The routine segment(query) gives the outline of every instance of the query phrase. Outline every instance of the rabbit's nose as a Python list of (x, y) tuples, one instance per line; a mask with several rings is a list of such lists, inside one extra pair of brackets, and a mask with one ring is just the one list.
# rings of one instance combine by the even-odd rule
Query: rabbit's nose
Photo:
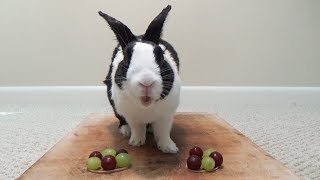
[(143, 87), (152, 87), (155, 82), (156, 81), (139, 81), (139, 85)]
[(146, 87), (150, 88), (154, 85), (156, 80), (154, 74), (152, 72), (144, 71), (146, 72), (142, 72), (140, 78), (138, 80), (139, 85), (144, 88)]

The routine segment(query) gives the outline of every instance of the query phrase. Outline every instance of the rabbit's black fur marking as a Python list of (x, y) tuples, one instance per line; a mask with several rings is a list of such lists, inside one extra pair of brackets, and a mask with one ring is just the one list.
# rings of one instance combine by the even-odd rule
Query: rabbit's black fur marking
[(160, 39), (160, 44), (163, 44), (165, 46), (166, 50), (168, 50), (170, 53), (172, 57), (176, 64), (178, 70), (179, 72), (179, 65), (180, 67), (178, 55), (177, 53), (171, 44), (166, 41), (162, 39)]
[(150, 41), (156, 43), (154, 44), (159, 44), (159, 41), (162, 34), (162, 31), (163, 25), (170, 10), (171, 10), (171, 6), (169, 5), (164, 9), (163, 9), (161, 13), (156, 17), (154, 19), (150, 24), (147, 29), (144, 36), (143, 35), (143, 40), (146, 41)]
[(100, 11), (99, 10), (99, 15), (103, 17), (108, 23), (110, 27), (116, 36), (120, 45), (121, 45), (122, 49), (124, 49), (128, 43), (129, 44), (131, 42), (136, 40), (136, 37), (131, 31), (128, 27), (121, 22), (110, 16)]
[[(111, 75), (113, 67), (112, 63), (110, 65), (108, 74), (106, 78), (103, 82), (106, 84), (107, 88), (107, 93), (109, 101), (112, 107), (116, 117), (119, 119), (120, 123), (119, 128), (123, 125), (126, 125), (127, 123), (124, 117), (118, 114), (118, 112), (116, 110), (114, 102), (112, 98), (112, 94), (111, 89), (112, 84)], [(117, 55), (119, 49), (119, 45), (114, 49), (112, 57), (112, 62), (116, 56), (116, 53)]]

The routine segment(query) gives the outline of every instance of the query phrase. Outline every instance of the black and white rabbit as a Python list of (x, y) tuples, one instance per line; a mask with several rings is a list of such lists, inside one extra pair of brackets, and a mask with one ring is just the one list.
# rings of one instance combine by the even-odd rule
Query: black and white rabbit
[(129, 144), (135, 146), (139, 146), (144, 144), (146, 139), (146, 125), (150, 123), (158, 148), (165, 153), (174, 153), (178, 152), (178, 148), (170, 137), (170, 133), (175, 113), (179, 103), (181, 83), (179, 75), (179, 61), (177, 53), (169, 43), (161, 39), (163, 25), (172, 6), (168, 5), (149, 25), (144, 35), (140, 36), (135, 36), (128, 27), (121, 22), (106, 14), (100, 11), (99, 15), (105, 19), (116, 36), (119, 43), (113, 53), (112, 60), (108, 74), (104, 82), (107, 86), (107, 94), (116, 116), (120, 121), (119, 129), (121, 134), (126, 136), (130, 136)]

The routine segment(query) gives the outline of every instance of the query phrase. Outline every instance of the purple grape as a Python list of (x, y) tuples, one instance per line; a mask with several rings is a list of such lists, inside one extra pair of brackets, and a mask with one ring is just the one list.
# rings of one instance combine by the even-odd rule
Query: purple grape
[(116, 161), (115, 157), (111, 156), (113, 155), (108, 155), (104, 157), (103, 157), (101, 161), (101, 167), (105, 170), (112, 170), (116, 168)]
[(89, 159), (91, 157), (97, 157), (101, 159), (102, 159), (102, 154), (98, 151), (94, 151), (89, 155)]
[(214, 159), (215, 163), (215, 168), (221, 166), (223, 162), (223, 157), (219, 152), (215, 151), (213, 152), (209, 155), (209, 156)]
[(189, 155), (191, 156), (192, 155), (196, 155), (201, 158), (202, 158), (203, 152), (201, 148), (197, 146), (194, 147), (189, 150)]
[(127, 153), (128, 155), (128, 152), (124, 149), (120, 149), (116, 152), (116, 156), (117, 155), (121, 153)]
[(199, 156), (195, 155), (191, 155), (187, 160), (187, 165), (189, 169), (194, 170), (199, 170), (201, 166), (201, 158)]

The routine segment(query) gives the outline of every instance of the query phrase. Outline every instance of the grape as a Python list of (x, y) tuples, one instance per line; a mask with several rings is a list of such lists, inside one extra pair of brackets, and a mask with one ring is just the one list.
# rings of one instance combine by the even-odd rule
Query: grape
[(102, 159), (102, 154), (98, 151), (94, 151), (89, 155), (89, 159), (91, 157), (97, 157), (101, 159)]
[(129, 155), (126, 153), (122, 153), (118, 154), (115, 158), (117, 163), (117, 167), (121, 168), (125, 167), (129, 167), (131, 163), (131, 159)]
[(213, 170), (215, 166), (215, 162), (213, 158), (209, 157), (204, 157), (201, 162), (201, 165), (203, 169), (207, 171), (211, 171)]
[(116, 154), (117, 155), (121, 153), (127, 153), (128, 155), (128, 153), (125, 149), (121, 149), (117, 151)]
[(203, 152), (201, 148), (196, 146), (192, 148), (189, 150), (189, 155), (191, 156), (192, 155), (196, 155), (201, 158), (202, 158)]
[(223, 157), (219, 152), (215, 151), (211, 153), (210, 156), (212, 158), (213, 158), (216, 164), (215, 163), (215, 167), (218, 167), (222, 165), (223, 161)]
[(87, 161), (87, 168), (90, 170), (96, 170), (100, 168), (101, 166), (101, 159), (97, 157), (90, 157)]
[(103, 157), (108, 156), (106, 155), (110, 155), (114, 157), (116, 156), (116, 151), (114, 149), (110, 148), (107, 148), (105, 149), (101, 152)]
[(215, 151), (213, 148), (208, 148), (210, 149), (206, 149), (203, 153), (203, 154), (202, 158), (207, 157), (209, 157), (211, 153)]
[(199, 170), (201, 165), (201, 158), (199, 156), (195, 155), (191, 155), (187, 160), (187, 165), (189, 169), (194, 170)]
[(114, 156), (110, 155), (107, 155), (103, 157), (101, 161), (101, 165), (104, 170), (111, 170), (115, 169), (116, 165), (116, 160)]

